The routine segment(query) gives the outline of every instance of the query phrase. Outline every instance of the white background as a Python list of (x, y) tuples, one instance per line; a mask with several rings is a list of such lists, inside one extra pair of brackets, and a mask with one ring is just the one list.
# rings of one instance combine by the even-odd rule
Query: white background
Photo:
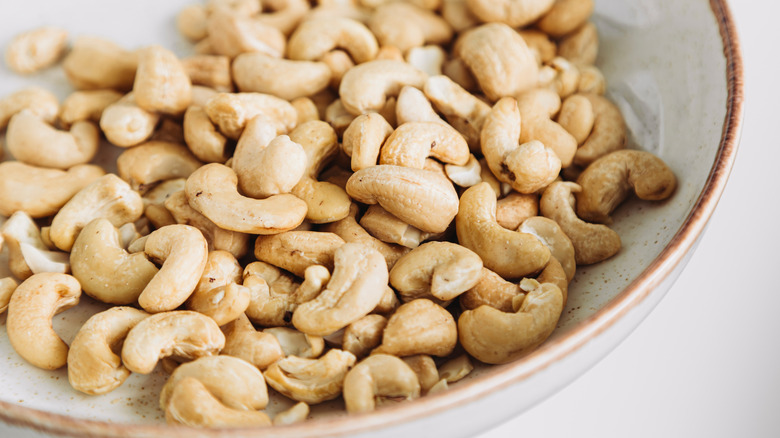
[[(780, 289), (774, 275), (780, 272), (780, 240), (778, 183), (773, 179), (780, 160), (780, 86), (780, 58), (776, 48), (780, 38), (780, 3), (755, 0), (731, 0), (731, 6), (741, 38), (745, 64), (746, 114), (741, 145), (731, 179), (695, 255), (673, 288), (641, 326), (601, 362), (570, 385), (531, 410), (479, 437), (488, 438), (527, 436), (562, 437), (580, 436), (619, 437), (780, 437)], [(0, 437), (27, 438), (41, 435), (0, 424)]]

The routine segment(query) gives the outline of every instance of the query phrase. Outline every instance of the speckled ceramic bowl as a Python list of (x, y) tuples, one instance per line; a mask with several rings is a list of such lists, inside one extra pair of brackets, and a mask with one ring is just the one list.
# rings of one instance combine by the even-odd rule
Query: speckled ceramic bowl
[[(165, 376), (160, 370), (148, 376), (133, 375), (120, 389), (100, 397), (88, 397), (69, 388), (65, 371), (47, 372), (29, 366), (15, 354), (3, 332), (0, 336), (0, 419), (50, 433), (84, 437), (178, 437), (257, 436), (311, 437), (327, 435), (416, 436), (464, 436), (479, 432), (530, 407), (583, 373), (630, 333), (657, 304), (683, 269), (720, 197), (735, 157), (742, 116), (742, 66), (735, 28), (724, 0), (598, 0), (594, 20), (599, 27), (602, 44), (598, 63), (608, 79), (610, 97), (619, 104), (630, 128), (630, 147), (652, 151), (668, 162), (680, 180), (674, 198), (659, 204), (630, 201), (616, 212), (614, 228), (625, 243), (619, 255), (604, 263), (579, 270), (570, 290), (569, 301), (555, 333), (539, 350), (521, 360), (504, 366), (482, 367), (444, 393), (362, 415), (348, 416), (330, 411), (341, 408), (340, 400), (314, 410), (313, 419), (302, 424), (270, 429), (198, 430), (165, 426), (156, 398)], [(73, 36), (87, 34), (101, 35), (130, 47), (161, 42), (183, 56), (193, 49), (174, 30), (173, 18), (180, 7), (192, 0), (153, 1), (28, 0), (0, 4), (0, 41), (4, 44), (16, 33), (41, 24), (57, 24), (71, 31)], [(0, 96), (31, 83), (54, 89), (63, 99), (69, 88), (60, 68), (25, 79), (0, 70)], [(69, 342), (80, 324), (100, 306), (85, 300), (81, 305), (55, 318), (55, 327)], [(268, 409), (278, 411), (290, 403), (276, 398)]]

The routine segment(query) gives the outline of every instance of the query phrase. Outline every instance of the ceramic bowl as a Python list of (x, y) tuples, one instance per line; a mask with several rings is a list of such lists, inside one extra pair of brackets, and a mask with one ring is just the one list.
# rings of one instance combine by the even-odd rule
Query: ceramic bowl
[[(617, 256), (601, 264), (579, 270), (570, 290), (569, 301), (554, 335), (533, 354), (505, 366), (479, 367), (466, 379), (452, 386), (450, 391), (362, 415), (348, 416), (331, 412), (343, 406), (339, 400), (315, 410), (310, 422), (264, 430), (236, 429), (228, 435), (299, 437), (362, 435), (381, 436), (466, 436), (485, 430), (539, 402), (583, 373), (630, 333), (663, 297), (687, 262), (718, 201), (735, 158), (742, 117), (742, 70), (739, 46), (734, 25), (724, 0), (663, 1), (659, 0), (597, 0), (594, 18), (602, 38), (598, 63), (609, 81), (608, 94), (622, 109), (630, 130), (629, 147), (651, 151), (664, 159), (678, 176), (679, 188), (671, 199), (662, 203), (628, 202), (615, 213), (615, 227), (625, 246)], [(0, 419), (51, 433), (75, 436), (146, 437), (226, 437), (226, 431), (166, 427), (157, 403), (157, 394), (166, 377), (160, 370), (148, 376), (133, 375), (120, 389), (100, 397), (87, 397), (69, 388), (65, 370), (51, 372), (34, 369), (16, 355), (0, 327)], [(172, 23), (178, 10), (193, 0), (115, 2), (30, 0), (4, 3), (0, 8), (0, 40), (4, 45), (14, 34), (42, 24), (61, 25), (74, 35), (99, 34), (130, 48), (160, 42), (183, 56), (191, 52), (191, 46), (178, 35)], [(0, 70), (0, 96), (31, 83), (53, 89), (63, 99), (70, 90), (60, 68), (55, 68), (26, 79)], [(55, 328), (69, 341), (78, 327), (99, 305), (85, 300), (81, 305), (55, 318)], [(269, 409), (276, 412), (290, 403), (275, 398)]]

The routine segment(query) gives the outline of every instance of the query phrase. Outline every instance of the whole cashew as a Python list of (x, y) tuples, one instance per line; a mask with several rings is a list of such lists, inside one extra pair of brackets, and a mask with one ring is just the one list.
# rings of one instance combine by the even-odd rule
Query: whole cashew
[(499, 22), (507, 24), (512, 27), (523, 27), (528, 24), (532, 23), (549, 11), (556, 0), (465, 0), (470, 11), (478, 18), (484, 22)]
[(73, 44), (68, 54), (62, 62), (62, 66), (69, 81), (78, 89), (114, 89), (118, 91), (128, 91), (132, 89), (138, 62), (136, 54), (125, 49), (110, 41), (94, 37), (79, 37)]
[(343, 395), (347, 411), (353, 413), (373, 411), (378, 403), (385, 397), (402, 397), (408, 400), (420, 397), (420, 385), (416, 373), (402, 360), (394, 356), (383, 354), (375, 354), (364, 359), (349, 371), (344, 381)]
[(25, 74), (37, 72), (53, 65), (60, 59), (66, 49), (68, 34), (66, 30), (54, 27), (45, 26), (16, 35), (6, 48), (5, 57), (6, 65), (16, 73)]
[[(262, 53), (244, 53), (235, 58), (232, 65), (233, 71), (233, 77), (239, 90), (243, 92), (256, 92), (274, 95), (286, 100), (309, 96), (321, 91), (327, 87), (331, 79), (331, 71), (327, 64), (321, 62), (288, 60), (276, 58)], [(257, 71), (264, 71), (264, 75), (258, 75)]]
[(516, 192), (512, 192), (503, 198), (497, 201), (496, 217), (498, 224), (507, 229), (513, 230), (517, 230), (521, 223), (527, 219), (538, 215), (539, 196), (535, 194), (521, 194)]
[(37, 225), (30, 216), (23, 212), (16, 212), (0, 226), (0, 240), (4, 240), (8, 250), (8, 266), (11, 272), (17, 279), (24, 280), (35, 274), (46, 272), (70, 273), (70, 266), (67, 253), (51, 251), (42, 239), (41, 232)]
[(481, 257), (485, 266), (505, 278), (517, 278), (537, 272), (544, 268), (550, 257), (550, 251), (540, 240), (531, 235), (504, 229), (497, 223), (495, 218), (496, 204), (495, 194), (487, 183), (481, 183), (468, 189), (461, 197), (460, 208), (456, 220), (456, 229), (460, 244), (473, 251)]
[(319, 359), (305, 359), (292, 356), (283, 359), (271, 365), (264, 373), (268, 385), (287, 397), (297, 401), (302, 401), (312, 405), (336, 398), (341, 395), (345, 377), (350, 369), (356, 362), (356, 357), (352, 353), (336, 349), (332, 349)]
[(203, 40), (208, 36), (207, 27), (208, 12), (202, 4), (192, 4), (182, 8), (176, 18), (176, 26), (178, 31), (186, 38), (193, 42), (197, 42)]
[(273, 123), (278, 132), (288, 132), (292, 130), (297, 122), (297, 113), (292, 105), (287, 101), (274, 96), (260, 93), (251, 93), (221, 93), (210, 99), (204, 108), (212, 121), (224, 135), (231, 139), (238, 140), (246, 125), (249, 121), (259, 116)]
[(415, 299), (400, 306), (389, 319), (383, 333), (381, 345), (371, 352), (373, 354), (390, 354), (400, 357), (421, 354), (445, 357), (450, 354), (457, 344), (457, 328), (455, 320), (449, 312), (439, 305), (428, 299)]
[(381, 344), (383, 332), (387, 324), (387, 318), (378, 314), (370, 314), (348, 325), (344, 330), (342, 341), (342, 347), (345, 351), (349, 351), (357, 357), (362, 358), (366, 356), (375, 348)]
[(597, 59), (599, 46), (597, 27), (593, 23), (588, 21), (577, 29), (567, 35), (559, 42), (558, 49), (558, 55), (567, 59), (573, 63), (580, 65), (593, 65)]
[(93, 123), (85, 121), (75, 123), (68, 132), (58, 130), (28, 110), (22, 110), (13, 116), (9, 122), (6, 134), (6, 145), (10, 153), (18, 160), (32, 165), (64, 169), (89, 162), (97, 153), (99, 144), (99, 131)]
[[(428, 122), (445, 123), (433, 108), (432, 104), (421, 90), (411, 86), (404, 86), (398, 96), (396, 107), (396, 119), (399, 126), (409, 122)], [(432, 81), (429, 77), (428, 82)]]
[(343, 141), (342, 145), (344, 153), (351, 157), (351, 167), (353, 171), (377, 165), (379, 159), (380, 151), (387, 138), (393, 133), (393, 127), (378, 113), (368, 113), (359, 116), (353, 120), (343, 134)]
[(364, 63), (372, 60), (377, 56), (378, 44), (375, 36), (365, 25), (353, 19), (344, 17), (330, 17), (326, 18), (312, 18), (302, 22), (289, 38), (287, 50), (288, 59), (313, 61), (321, 59), (327, 53), (339, 48), (343, 49), (348, 52), (352, 59), (358, 64)]
[(130, 376), (131, 372), (122, 364), (121, 359), (112, 349), (117, 347), (124, 339), (132, 328), (141, 321), (150, 315), (145, 312), (131, 307), (114, 307), (91, 316), (79, 330), (70, 347), (67, 358), (68, 372), (68, 380), (73, 388), (86, 394), (97, 395), (108, 393), (119, 386)]
[(536, 24), (539, 29), (550, 36), (557, 38), (564, 36), (574, 31), (586, 22), (592, 13), (594, 6), (594, 0), (557, 0), (549, 10)]
[(0, 101), (0, 129), (4, 129), (12, 117), (17, 113), (25, 109), (36, 115), (47, 123), (53, 123), (59, 112), (59, 102), (56, 96), (49, 91), (38, 87), (28, 87), (3, 97)]
[[(530, 234), (535, 236), (550, 249), (552, 257), (556, 259), (561, 265), (566, 274), (567, 281), (572, 280), (576, 271), (575, 249), (570, 239), (555, 221), (541, 216), (536, 216), (524, 220), (521, 225), (516, 229), (520, 232)], [(566, 291), (561, 287), (562, 293)]]
[(6, 311), (7, 309), (12, 295), (18, 286), (18, 283), (13, 278), (9, 277), (4, 278), (0, 279), (0, 314)]
[(252, 17), (239, 15), (225, 11), (216, 11), (209, 16), (207, 26), (208, 36), (207, 40), (213, 53), (233, 58), (243, 53), (250, 52), (260, 52), (276, 57), (282, 57), (285, 52), (286, 42), (284, 34), (277, 29), (262, 22)]
[(418, 88), (422, 88), (427, 78), (427, 74), (402, 61), (384, 60), (377, 60), (360, 64), (349, 70), (343, 77), (339, 89), (339, 93), (343, 105), (351, 114), (358, 115), (374, 111), (379, 112), (387, 104), (388, 97), (397, 96), (404, 86), (412, 86)]
[(224, 347), (225, 338), (218, 325), (209, 317), (196, 312), (182, 310), (158, 313), (148, 317), (136, 324), (127, 334), (121, 352), (122, 361), (129, 370), (142, 374), (148, 374), (153, 371), (159, 359), (172, 356), (194, 359), (205, 356), (215, 355)]
[(289, 271), (299, 277), (303, 277), (307, 268), (314, 265), (323, 265), (330, 269), (334, 266), (334, 252), (346, 242), (335, 233), (327, 232), (305, 231), (291, 231), (280, 234), (267, 236), (258, 236), (255, 243), (255, 257), (259, 260)]
[(199, 282), (186, 302), (187, 310), (193, 310), (211, 317), (221, 326), (235, 320), (241, 316), (250, 304), (250, 289), (239, 284), (242, 279), (242, 270), (237, 260), (228, 251), (211, 251), (208, 255), (207, 261)]
[(68, 346), (52, 328), (52, 318), (57, 314), (78, 304), (82, 288), (74, 277), (65, 274), (43, 273), (31, 276), (16, 288), (9, 302), (6, 323), (6, 328), (11, 345), (20, 356), (33, 365), (39, 368), (53, 370), (63, 366), (67, 363)]
[(410, 49), (428, 44), (446, 44), (452, 39), (453, 31), (445, 20), (433, 12), (405, 2), (390, 2), (379, 6), (372, 14), (368, 24), (381, 46), (395, 46), (402, 52), (406, 52)]
[(449, 125), (433, 122), (411, 122), (399, 126), (386, 140), (381, 150), (379, 163), (400, 166), (411, 167), (422, 169), (425, 163), (425, 159), (430, 156), (443, 162), (458, 165), (465, 165), (470, 157), (469, 147), (462, 135)]
[(254, 198), (261, 199), (280, 194), (290, 193), (299, 182), (306, 172), (307, 156), (302, 146), (295, 142), (285, 135), (278, 136), (265, 145), (263, 141), (254, 141), (250, 136), (254, 130), (253, 126), (257, 123), (268, 124), (260, 118), (256, 118), (248, 123), (234, 153), (233, 168), (238, 178), (239, 190), (247, 196)]
[(535, 286), (526, 294), (517, 312), (503, 312), (492, 307), (483, 305), (474, 310), (466, 310), (458, 319), (458, 333), (461, 344), (468, 353), (480, 361), (491, 364), (501, 364), (509, 362), (529, 353), (547, 339), (555, 328), (563, 308), (563, 300), (561, 292), (555, 284), (534, 282)]
[(472, 154), (470, 154), (469, 159), (465, 165), (446, 164), (444, 167), (445, 172), (448, 178), (460, 187), (468, 188), (482, 182), (480, 174), (482, 170), (478, 159)]
[[(229, 57), (217, 55), (194, 55), (180, 60), (181, 65), (189, 78), (193, 86), (198, 85), (205, 86), (220, 92), (232, 92), (234, 88), (233, 85), (233, 76), (231, 73), (231, 61)], [(192, 88), (191, 91), (191, 105), (195, 102), (192, 98)]]
[(573, 194), (582, 191), (581, 187), (575, 183), (565, 182), (555, 182), (546, 189), (540, 201), (540, 209), (543, 215), (557, 222), (566, 235), (570, 238), (575, 250), (575, 257), (577, 265), (595, 264), (616, 254), (621, 249), (621, 241), (618, 234), (604, 225), (587, 223), (581, 220), (574, 211), (575, 199)]
[[(360, 225), (370, 234), (380, 240), (387, 243), (394, 243), (409, 248), (415, 248), (419, 246), (421, 242), (434, 236), (429, 233), (424, 233), (418, 229), (407, 224), (391, 214), (379, 205), (375, 204), (368, 208), (360, 220)], [(395, 262), (394, 260), (392, 264), (388, 258), (388, 266), (391, 270)]]
[(619, 109), (605, 97), (594, 94), (581, 94), (590, 101), (595, 116), (591, 133), (577, 151), (574, 157), (574, 164), (584, 167), (601, 157), (611, 152), (625, 148), (626, 138), (626, 128), (624, 119)]
[(574, 95), (567, 97), (563, 102), (557, 120), (557, 122), (575, 138), (578, 144), (582, 144), (590, 135), (595, 121), (595, 115), (593, 111), (593, 106), (587, 98), (581, 95)]
[(225, 346), (220, 354), (236, 357), (242, 359), (263, 370), (273, 363), (281, 359), (285, 356), (279, 342), (276, 337), (271, 334), (256, 330), (245, 314), (243, 314), (238, 318), (222, 327), (226, 340)]
[(547, 89), (535, 89), (524, 93), (517, 98), (518, 106), (522, 120), (522, 126), (520, 138), (520, 142), (528, 142), (536, 139), (552, 149), (561, 161), (561, 168), (567, 168), (575, 158), (577, 151), (577, 140), (561, 126), (550, 118), (560, 109), (561, 101), (557, 93)]
[(126, 150), (117, 159), (117, 167), (119, 176), (137, 190), (144, 191), (160, 182), (173, 179), (188, 177), (203, 164), (194, 156), (190, 152), (185, 146), (174, 143), (155, 141), (151, 141)]
[(204, 109), (198, 106), (191, 105), (184, 114), (183, 126), (185, 142), (192, 153), (201, 161), (223, 163), (227, 160), (227, 138), (219, 132), (209, 118)]
[(232, 409), (227, 407), (211, 394), (204, 384), (192, 377), (185, 377), (175, 386), (165, 409), (166, 415), (166, 421), (170, 424), (177, 424), (194, 427), (219, 427), (224, 428), (233, 427), (268, 426), (272, 424), (268, 415), (261, 411)]
[(141, 108), (136, 103), (134, 95), (131, 93), (104, 108), (99, 123), (101, 130), (111, 144), (121, 147), (131, 147), (142, 143), (151, 137), (160, 119), (159, 115)]
[(300, 402), (285, 410), (276, 414), (273, 419), (273, 425), (277, 426), (281, 426), (293, 424), (301, 422), (308, 418), (310, 411), (309, 405), (304, 402)]
[(525, 293), (518, 284), (504, 280), (501, 276), (486, 268), (482, 268), (479, 280), (473, 288), (460, 295), (459, 302), (462, 309), (467, 310), (473, 310), (483, 305), (489, 306), (497, 309), (503, 312), (512, 312), (513, 308), (512, 303), (517, 299), (516, 297), (525, 295)]
[(137, 105), (148, 111), (177, 115), (183, 114), (191, 102), (192, 96), (191, 88), (192, 84), (188, 74), (177, 57), (172, 52), (157, 45), (153, 45), (139, 51), (138, 66), (135, 77), (133, 91)]
[(60, 124), (64, 127), (68, 128), (78, 121), (90, 121), (95, 123), (99, 123), (103, 112), (105, 108), (121, 99), (122, 94), (113, 90), (89, 90), (85, 91), (77, 91), (70, 94), (63, 102), (60, 110), (59, 117)]

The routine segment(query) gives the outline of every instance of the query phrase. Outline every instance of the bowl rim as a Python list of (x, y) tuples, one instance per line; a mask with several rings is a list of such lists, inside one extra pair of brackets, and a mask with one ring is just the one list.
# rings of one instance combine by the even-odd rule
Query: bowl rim
[[(670, 242), (643, 272), (604, 307), (588, 318), (579, 322), (566, 334), (551, 340), (520, 361), (495, 367), (491, 373), (464, 383), (446, 392), (371, 413), (352, 415), (338, 415), (311, 422), (263, 429), (249, 428), (230, 429), (229, 435), (243, 436), (262, 430), (263, 436), (321, 436), (326, 429), (328, 435), (353, 434), (392, 424), (401, 418), (407, 421), (423, 418), (486, 396), (491, 392), (521, 381), (563, 359), (612, 326), (625, 314), (638, 305), (663, 281), (674, 271), (694, 245), (705, 228), (722, 194), (734, 163), (743, 124), (744, 108), (744, 79), (742, 53), (734, 20), (726, 0), (708, 0), (717, 22), (726, 62), (727, 95), (726, 112), (718, 152), (704, 187), (692, 210)], [(19, 405), (11, 402), (0, 401), (0, 420), (12, 425), (26, 427), (43, 432), (76, 437), (147, 437), (163, 435), (173, 438), (214, 437), (226, 435), (226, 429), (197, 429), (179, 426), (135, 424), (124, 424), (76, 418)]]

